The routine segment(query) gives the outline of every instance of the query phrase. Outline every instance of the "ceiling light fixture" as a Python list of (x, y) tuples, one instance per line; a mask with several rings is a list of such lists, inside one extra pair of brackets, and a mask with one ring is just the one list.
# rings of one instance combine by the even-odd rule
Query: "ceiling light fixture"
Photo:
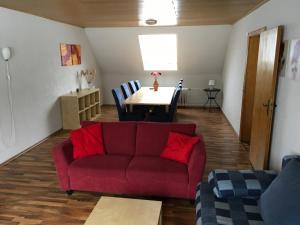
[(152, 25), (156, 25), (157, 24), (157, 20), (153, 19), (147, 19), (145, 22), (146, 24), (152, 26)]
[(140, 10), (141, 8), (140, 15), (140, 23), (138, 23), (142, 26), (149, 25), (154, 26), (152, 25), (161, 26), (169, 26), (176, 25), (177, 23), (177, 15), (175, 1), (173, 0), (145, 0), (141, 2)]

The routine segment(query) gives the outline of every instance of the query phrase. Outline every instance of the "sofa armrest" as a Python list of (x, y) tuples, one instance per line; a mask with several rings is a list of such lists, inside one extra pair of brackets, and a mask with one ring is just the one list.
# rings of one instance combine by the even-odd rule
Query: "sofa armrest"
[(246, 197), (259, 198), (261, 194), (265, 191), (276, 177), (277, 175), (275, 171), (265, 170), (236, 170), (238, 171), (224, 170), (216, 169), (209, 173), (208, 180), (211, 186), (216, 197), (220, 198), (239, 197)]
[(289, 162), (294, 159), (296, 159), (300, 161), (300, 155), (286, 155), (288, 156), (284, 156), (282, 160), (282, 169), (284, 169), (284, 168), (288, 163)]
[(57, 145), (53, 148), (52, 154), (54, 161), (60, 186), (63, 190), (69, 190), (70, 188), (69, 178), (68, 173), (68, 168), (74, 159), (73, 158), (73, 146), (70, 140), (69, 139)]
[(188, 166), (189, 184), (189, 197), (193, 199), (195, 198), (197, 184), (201, 181), (204, 173), (206, 160), (206, 155), (204, 142), (202, 140), (194, 146), (191, 154)]

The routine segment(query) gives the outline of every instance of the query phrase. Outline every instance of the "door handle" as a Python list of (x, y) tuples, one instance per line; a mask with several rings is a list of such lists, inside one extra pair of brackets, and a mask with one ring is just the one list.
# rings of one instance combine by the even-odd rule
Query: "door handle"
[(267, 115), (269, 115), (269, 113), (272, 109), (273, 105), (274, 106), (276, 107), (277, 106), (273, 104), (271, 99), (270, 99), (266, 102), (268, 103), (264, 103), (263, 106), (267, 108), (266, 111), (267, 109)]

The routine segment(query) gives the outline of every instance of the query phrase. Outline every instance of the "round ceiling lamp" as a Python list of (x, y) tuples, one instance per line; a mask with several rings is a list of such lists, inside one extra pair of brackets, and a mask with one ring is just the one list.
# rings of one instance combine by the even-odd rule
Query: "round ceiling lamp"
[(157, 20), (150, 18), (152, 19), (148, 19), (144, 22), (148, 25), (156, 25), (157, 24)]

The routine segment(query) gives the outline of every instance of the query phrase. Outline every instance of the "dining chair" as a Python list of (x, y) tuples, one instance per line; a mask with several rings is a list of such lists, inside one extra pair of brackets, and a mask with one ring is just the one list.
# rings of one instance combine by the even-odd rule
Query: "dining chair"
[(183, 84), (183, 80), (182, 79), (177, 83), (176, 87), (177, 87), (181, 86), (182, 89)]
[(127, 99), (130, 95), (131, 97), (131, 92), (127, 84), (128, 83), (122, 83), (121, 86), (120, 85), (124, 98)]
[(143, 121), (145, 118), (145, 114), (134, 112), (126, 112), (126, 106), (124, 103), (124, 97), (120, 89), (118, 88), (116, 88), (112, 90), (112, 92), (116, 105), (118, 113), (119, 119), (119, 121)]
[(136, 85), (135, 87), (135, 82), (132, 80), (128, 82), (128, 84), (132, 94), (134, 94), (137, 90)]
[(139, 80), (135, 80), (134, 82), (137, 90), (139, 90), (141, 88), (141, 84)]
[[(143, 113), (147, 113), (149, 111), (149, 107), (142, 105), (134, 105), (132, 109), (134, 111), (132, 112)], [(128, 86), (127, 83), (124, 83), (120, 85), (124, 98), (127, 99), (130, 95), (131, 97), (131, 91), (130, 91)], [(129, 105), (127, 108), (127, 111), (129, 111)]]
[[(152, 108), (152, 112), (159, 113), (159, 112), (161, 113), (166, 112), (166, 107), (164, 106), (158, 105), (160, 106), (155, 106)], [(172, 96), (172, 98), (171, 103), (172, 103), (175, 97), (175, 95), (177, 91), (177, 89), (178, 89), (182, 90), (182, 86), (179, 82), (176, 86), (176, 87)]]
[(155, 111), (150, 113), (148, 117), (148, 120), (154, 122), (172, 122), (174, 119), (174, 114), (175, 116), (178, 100), (181, 92), (181, 88), (176, 88), (174, 96), (172, 99), (171, 104), (170, 104), (168, 112), (160, 111)]

